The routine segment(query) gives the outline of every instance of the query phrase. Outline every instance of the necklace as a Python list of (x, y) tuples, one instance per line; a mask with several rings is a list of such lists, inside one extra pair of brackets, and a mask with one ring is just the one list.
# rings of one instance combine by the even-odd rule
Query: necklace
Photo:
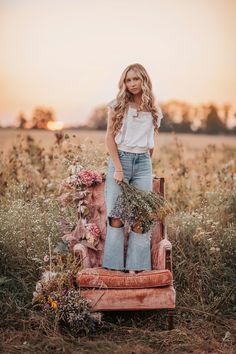
[(136, 111), (135, 113), (134, 111), (133, 117), (138, 117), (139, 113), (141, 110), (140, 106), (142, 105), (138, 105), (138, 107), (133, 109), (137, 110)]

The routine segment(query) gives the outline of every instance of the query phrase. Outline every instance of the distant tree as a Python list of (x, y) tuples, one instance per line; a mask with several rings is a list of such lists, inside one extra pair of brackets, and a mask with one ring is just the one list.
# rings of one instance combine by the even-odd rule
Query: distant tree
[(179, 123), (173, 123), (173, 129), (175, 132), (190, 133), (192, 132), (191, 125), (193, 124), (189, 121), (183, 121)]
[(32, 117), (32, 128), (37, 129), (46, 129), (47, 127), (48, 122), (56, 120), (54, 114), (54, 113), (51, 109), (47, 109), (42, 107), (36, 107), (34, 110)]
[(26, 128), (27, 120), (24, 115), (24, 113), (20, 112), (20, 113), (17, 119), (18, 124), (17, 124), (19, 128), (24, 129)]
[(161, 124), (159, 129), (160, 131), (169, 132), (173, 131), (173, 124), (174, 124), (172, 119), (171, 118), (171, 117), (168, 112), (169, 111), (166, 111), (164, 107), (161, 107), (163, 115), (163, 119), (161, 120)]
[(205, 122), (205, 129), (204, 129), (207, 134), (215, 134), (225, 132), (226, 128), (224, 124), (221, 120), (218, 114), (218, 111), (215, 105), (211, 105), (207, 108), (209, 108), (208, 114), (207, 114)]
[(92, 112), (88, 120), (88, 127), (95, 129), (101, 130), (105, 130), (107, 126), (107, 109), (105, 105), (99, 105), (101, 106), (97, 106)]

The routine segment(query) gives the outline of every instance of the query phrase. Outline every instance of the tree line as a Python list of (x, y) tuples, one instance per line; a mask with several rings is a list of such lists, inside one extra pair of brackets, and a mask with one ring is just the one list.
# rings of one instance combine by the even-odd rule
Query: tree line
[[(194, 133), (217, 134), (223, 133), (226, 134), (236, 134), (236, 113), (230, 104), (225, 104), (221, 106), (212, 103), (206, 104), (193, 105), (188, 103), (175, 100), (171, 100), (160, 104), (164, 116), (161, 122), (161, 126), (159, 130), (165, 132), (172, 132), (172, 131), (184, 133)], [(100, 130), (105, 130), (107, 125), (107, 109), (106, 105), (101, 105), (94, 108), (88, 120), (88, 127)]]
[[(224, 104), (220, 106), (212, 103), (206, 104), (193, 105), (188, 103), (175, 100), (171, 100), (160, 104), (164, 116), (161, 122), (160, 131), (167, 132), (191, 133), (220, 134), (236, 134), (236, 113), (230, 104)], [(31, 117), (28, 120), (22, 112), (17, 118), (17, 125), (19, 128), (44, 129), (48, 129), (48, 122), (56, 122), (56, 117), (54, 111), (50, 108), (36, 107), (33, 112)], [(87, 129), (106, 130), (107, 124), (107, 106), (103, 104), (95, 107), (92, 111), (85, 125), (72, 127), (70, 129)]]

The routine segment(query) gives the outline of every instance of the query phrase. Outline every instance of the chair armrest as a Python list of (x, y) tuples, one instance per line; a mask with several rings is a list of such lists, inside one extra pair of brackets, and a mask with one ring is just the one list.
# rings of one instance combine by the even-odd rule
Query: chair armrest
[(157, 266), (159, 270), (169, 269), (172, 273), (172, 245), (170, 241), (166, 238), (164, 238), (158, 243), (157, 247), (158, 251)]

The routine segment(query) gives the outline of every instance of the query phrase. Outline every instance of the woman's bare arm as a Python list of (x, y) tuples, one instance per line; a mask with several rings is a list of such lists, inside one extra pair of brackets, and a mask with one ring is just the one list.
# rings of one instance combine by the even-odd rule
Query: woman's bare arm
[(105, 139), (105, 143), (108, 150), (110, 154), (112, 160), (115, 167), (114, 177), (117, 182), (118, 180), (118, 182), (123, 180), (123, 170), (118, 153), (117, 146), (115, 142), (115, 138), (112, 129), (112, 118), (115, 112), (111, 109), (109, 109), (108, 114), (108, 121), (106, 134)]
[(152, 154), (153, 156), (155, 146), (157, 146), (157, 140), (158, 132), (159, 132), (157, 128), (157, 131), (154, 132), (154, 147), (149, 149), (150, 157), (152, 157)]

